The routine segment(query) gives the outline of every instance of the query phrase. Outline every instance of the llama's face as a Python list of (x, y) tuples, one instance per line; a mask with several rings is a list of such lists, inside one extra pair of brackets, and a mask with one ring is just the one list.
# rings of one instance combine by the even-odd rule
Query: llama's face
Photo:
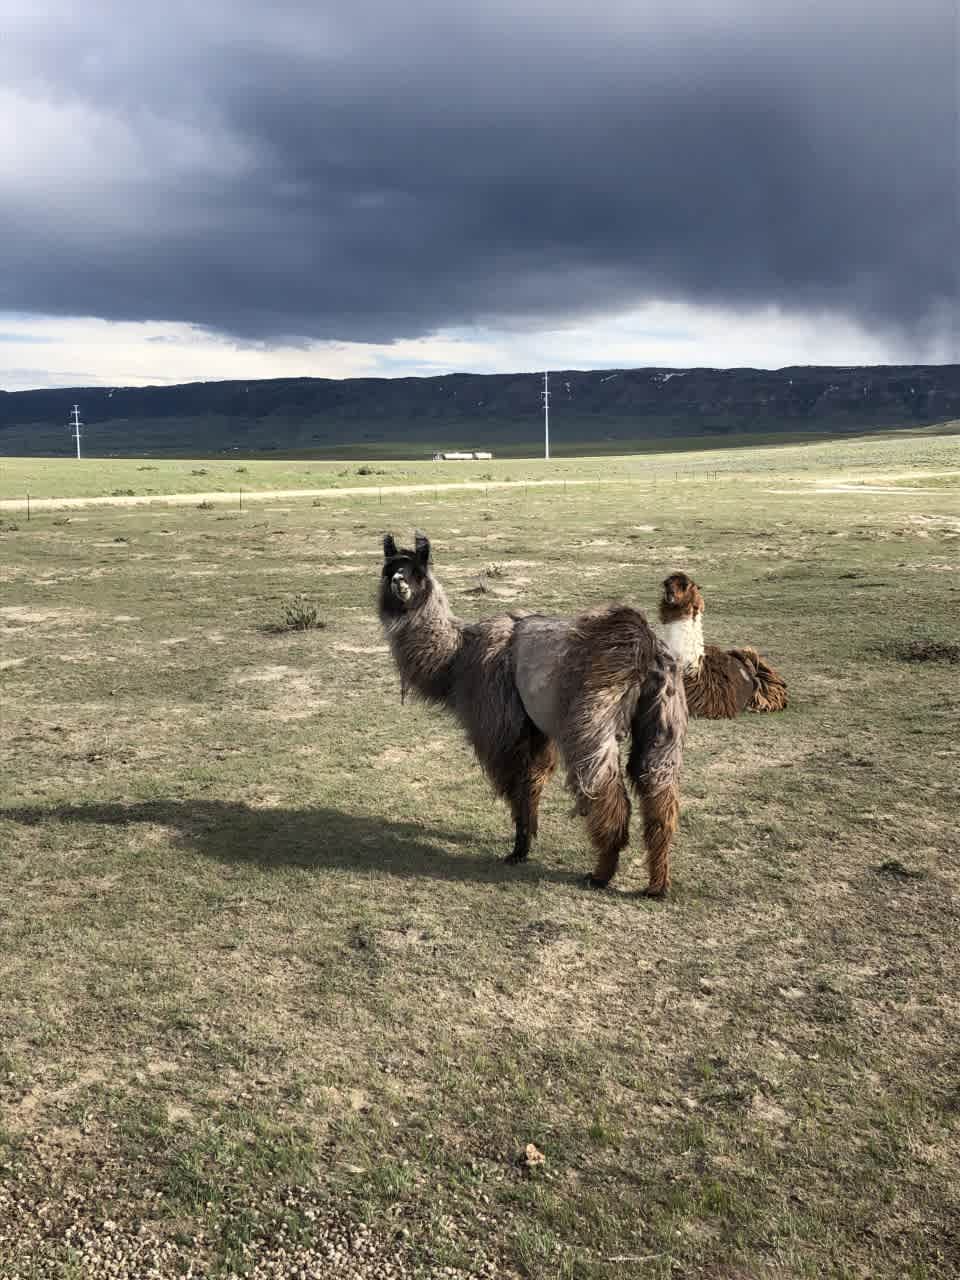
[(664, 579), (662, 605), (667, 607), (673, 616), (687, 615), (696, 618), (704, 612), (704, 601), (697, 584), (684, 573), (675, 573)]
[(381, 575), (380, 594), (381, 609), (389, 613), (409, 612), (421, 606), (427, 598), (431, 590), (429, 570), (430, 544), (424, 535), (417, 533), (415, 537), (415, 549), (411, 551), (397, 547), (392, 535), (386, 535), (383, 542), (384, 562)]

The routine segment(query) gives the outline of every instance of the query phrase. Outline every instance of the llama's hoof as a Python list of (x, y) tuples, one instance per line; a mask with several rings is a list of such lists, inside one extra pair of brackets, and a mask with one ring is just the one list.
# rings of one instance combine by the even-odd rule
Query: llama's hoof
[(608, 888), (609, 880), (600, 879), (589, 873), (585, 878), (583, 882), (584, 887), (594, 890), (602, 890)]
[(502, 861), (507, 865), (516, 865), (527, 861), (528, 857), (528, 853), (522, 853), (515, 851), (507, 855)]
[(661, 900), (667, 897), (669, 890), (667, 886), (655, 889), (649, 886), (640, 892), (639, 896), (655, 900)]

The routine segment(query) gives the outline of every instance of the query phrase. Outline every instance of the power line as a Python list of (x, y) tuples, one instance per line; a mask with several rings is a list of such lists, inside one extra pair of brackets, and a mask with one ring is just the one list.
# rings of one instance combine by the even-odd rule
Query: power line
[(79, 406), (75, 404), (72, 411), (72, 418), (70, 424), (72, 431), (72, 435), (76, 442), (76, 454), (78, 461), (81, 457), (81, 451), (80, 447), (82, 423), (79, 418)]

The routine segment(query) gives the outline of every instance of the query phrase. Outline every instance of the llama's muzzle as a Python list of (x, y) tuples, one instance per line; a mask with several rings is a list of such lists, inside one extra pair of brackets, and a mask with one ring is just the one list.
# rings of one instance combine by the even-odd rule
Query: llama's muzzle
[(394, 593), (401, 601), (408, 601), (412, 593), (409, 585), (406, 581), (401, 571), (397, 571), (393, 576), (391, 580), (391, 587)]

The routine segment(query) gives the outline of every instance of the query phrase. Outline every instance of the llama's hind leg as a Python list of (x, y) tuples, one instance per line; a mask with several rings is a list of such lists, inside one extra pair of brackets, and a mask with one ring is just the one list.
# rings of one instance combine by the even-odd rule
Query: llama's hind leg
[(630, 802), (618, 768), (616, 773), (605, 780), (600, 790), (589, 798), (586, 816), (587, 828), (597, 854), (594, 870), (585, 881), (590, 888), (604, 889), (617, 872), (621, 851), (627, 846), (629, 839)]
[(644, 791), (641, 796), (644, 819), (644, 839), (646, 848), (649, 880), (644, 896), (659, 898), (665, 897), (670, 885), (670, 849), (679, 818), (679, 791), (675, 784), (654, 793)]
[(581, 716), (574, 718), (571, 731), (561, 740), (560, 747), (567, 765), (567, 786), (575, 798), (575, 812), (585, 817), (589, 835), (596, 851), (594, 872), (585, 879), (589, 888), (605, 888), (618, 869), (620, 852), (628, 845), (631, 807), (622, 776), (619, 744), (613, 732), (596, 725), (596, 717)]
[(585, 817), (588, 832), (596, 852), (596, 861), (593, 873), (587, 879), (588, 887), (604, 888), (617, 872), (620, 853), (628, 844), (631, 807), (621, 772), (619, 746), (615, 737), (611, 734), (600, 739), (579, 737), (562, 743), (567, 765), (567, 784), (576, 799), (576, 811)]

